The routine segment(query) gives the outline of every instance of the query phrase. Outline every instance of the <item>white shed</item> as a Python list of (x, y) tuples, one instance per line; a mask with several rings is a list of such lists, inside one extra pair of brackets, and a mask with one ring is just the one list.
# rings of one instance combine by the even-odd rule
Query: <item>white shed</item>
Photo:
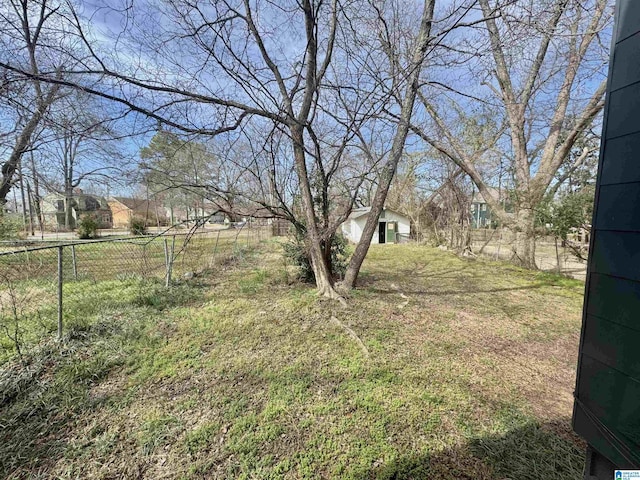
[[(378, 222), (378, 231), (374, 233), (371, 244), (394, 243), (398, 243), (409, 238), (410, 232), (410, 222), (409, 218), (395, 211), (385, 208), (381, 213)], [(351, 241), (355, 243), (359, 242), (371, 208), (368, 207), (354, 209), (348, 218), (341, 226), (342, 233)]]

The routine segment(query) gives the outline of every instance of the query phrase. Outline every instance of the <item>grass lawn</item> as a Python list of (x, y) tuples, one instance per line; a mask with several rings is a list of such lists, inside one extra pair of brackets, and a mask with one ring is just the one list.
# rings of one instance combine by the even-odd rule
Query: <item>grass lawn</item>
[[(73, 248), (66, 242), (63, 253), (63, 271), (65, 279), (74, 279), (74, 260), (78, 279), (93, 280), (115, 280), (123, 271), (135, 275), (162, 277), (166, 270), (166, 257), (174, 247), (173, 271), (177, 275), (200, 268), (212, 259), (233, 255), (234, 249), (257, 243), (260, 238), (264, 238), (268, 232), (262, 228), (246, 229), (230, 229), (200, 232), (190, 236), (185, 234), (175, 235), (175, 244), (172, 235), (126, 238), (106, 238), (96, 242), (84, 242), (77, 240)], [(48, 248), (39, 248), (47, 245), (36, 245), (36, 250), (29, 251), (13, 246), (0, 248), (13, 253), (0, 255), (0, 284), (5, 277), (17, 280), (44, 280), (54, 282), (57, 277), (58, 250), (55, 243), (49, 242)]]
[[(580, 282), (497, 263), (461, 259), (449, 253), (414, 245), (374, 245), (365, 263), (360, 288), (350, 297), (347, 308), (316, 297), (312, 288), (294, 282), (281, 257), (279, 244), (271, 240), (239, 262), (166, 291), (158, 283), (137, 281), (79, 282), (77, 308), (68, 316), (68, 334), (63, 347), (47, 342), (26, 359), (27, 367), (6, 362), (0, 369), (0, 478), (196, 478), (507, 479), (581, 479), (584, 446), (569, 432), (583, 288)], [(360, 345), (345, 326), (362, 341)]]

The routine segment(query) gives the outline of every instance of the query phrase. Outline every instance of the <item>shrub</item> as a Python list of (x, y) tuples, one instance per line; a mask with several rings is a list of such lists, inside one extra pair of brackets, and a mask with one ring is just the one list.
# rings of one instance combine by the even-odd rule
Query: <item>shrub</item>
[(129, 230), (132, 235), (145, 235), (147, 232), (147, 222), (144, 218), (137, 216), (132, 216), (129, 222)]
[(98, 237), (98, 231), (99, 223), (97, 219), (94, 215), (83, 215), (80, 219), (77, 225), (77, 233), (80, 239), (94, 239)]
[[(315, 282), (315, 277), (308, 252), (304, 243), (303, 235), (297, 232), (294, 239), (284, 244), (284, 256), (294, 264), (299, 267), (301, 280), (311, 283)], [(347, 254), (348, 243), (347, 239), (341, 234), (335, 234), (331, 239), (330, 256), (332, 276), (336, 279), (342, 279), (346, 271), (348, 264), (348, 252)]]
[(20, 238), (20, 232), (22, 225), (22, 223), (19, 216), (15, 215), (6, 214), (0, 213), (0, 240), (11, 240)]

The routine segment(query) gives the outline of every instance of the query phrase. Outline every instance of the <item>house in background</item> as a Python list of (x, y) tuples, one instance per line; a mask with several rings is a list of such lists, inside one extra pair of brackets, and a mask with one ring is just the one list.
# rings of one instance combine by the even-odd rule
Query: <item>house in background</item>
[(474, 192), (471, 201), (471, 228), (488, 228), (492, 226), (491, 209), (483, 197), (479, 192)]
[[(372, 239), (372, 244), (398, 243), (408, 240), (410, 235), (410, 219), (404, 215), (394, 211), (384, 208), (378, 220), (378, 228)], [(355, 208), (341, 227), (343, 235), (351, 241), (357, 243), (361, 240), (362, 233), (372, 207)]]
[[(489, 228), (494, 229), (498, 227), (498, 218), (492, 212), (490, 207), (480, 192), (474, 192), (471, 199), (471, 228)], [(490, 187), (489, 190), (496, 199), (497, 197), (499, 202), (506, 206), (506, 211), (510, 212), (510, 206), (505, 197), (506, 191)]]
[(210, 202), (205, 201), (195, 205), (190, 206), (180, 205), (175, 205), (165, 206), (164, 209), (165, 215), (168, 221), (173, 225), (195, 221), (197, 219), (203, 219), (208, 218), (208, 223), (228, 223), (229, 221), (228, 217), (220, 211), (216, 205)]
[(71, 208), (71, 223), (70, 228), (75, 228), (78, 221), (83, 215), (91, 215), (95, 216), (99, 224), (99, 228), (111, 228), (113, 219), (109, 205), (107, 201), (104, 197), (82, 193), (80, 190), (72, 194), (68, 202), (66, 195), (58, 193), (52, 193), (43, 197), (41, 201), (41, 206), (45, 227), (49, 229), (64, 229), (66, 226), (66, 207)]
[(212, 224), (223, 224), (228, 223), (228, 219), (223, 213), (217, 212), (219, 213), (212, 214), (209, 218), (208, 222)]
[(151, 200), (123, 197), (109, 197), (108, 204), (111, 210), (113, 219), (113, 228), (128, 228), (132, 217), (139, 217), (147, 220), (147, 224), (151, 226), (158, 225), (168, 225), (165, 208), (159, 203)]

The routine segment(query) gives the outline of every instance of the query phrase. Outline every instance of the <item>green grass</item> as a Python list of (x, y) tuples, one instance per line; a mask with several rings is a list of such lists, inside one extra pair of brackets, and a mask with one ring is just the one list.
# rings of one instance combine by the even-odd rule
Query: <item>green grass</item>
[[(121, 278), (121, 272), (148, 277), (162, 277), (165, 273), (166, 264), (165, 246), (170, 253), (172, 246), (172, 237), (149, 236), (149, 238), (115, 239), (93, 243), (75, 244), (75, 273), (73, 263), (74, 253), (69, 245), (64, 247), (63, 256), (63, 273), (66, 280), (75, 280), (76, 274), (79, 280), (108, 280)], [(214, 232), (198, 233), (192, 236), (178, 235), (174, 246), (174, 275), (179, 276), (187, 272), (201, 269), (214, 259), (213, 251), (217, 260), (221, 261), (236, 254), (249, 244), (255, 244), (259, 236), (264, 235), (256, 229), (250, 230), (227, 229)], [(5, 279), (22, 280), (48, 280), (57, 278), (58, 249), (54, 247), (26, 252), (14, 248), (15, 254), (9, 255), (0, 255), (0, 283), (4, 283)]]
[[(581, 478), (582, 447), (569, 428), (583, 284), (562, 277), (522, 270), (505, 264), (461, 259), (446, 252), (414, 245), (374, 245), (364, 265), (361, 288), (349, 297), (347, 309), (317, 297), (310, 287), (287, 281), (294, 276), (284, 272), (278, 242), (269, 242), (258, 252), (245, 252), (239, 264), (166, 290), (159, 284), (131, 279), (121, 282), (78, 282), (65, 343), (43, 342), (23, 363), (5, 363), (0, 382), (0, 475), (10, 478), (46, 477), (61, 478), (187, 478), (516, 479)], [(355, 332), (368, 349), (368, 357), (343, 328), (328, 320), (332, 315)]]

